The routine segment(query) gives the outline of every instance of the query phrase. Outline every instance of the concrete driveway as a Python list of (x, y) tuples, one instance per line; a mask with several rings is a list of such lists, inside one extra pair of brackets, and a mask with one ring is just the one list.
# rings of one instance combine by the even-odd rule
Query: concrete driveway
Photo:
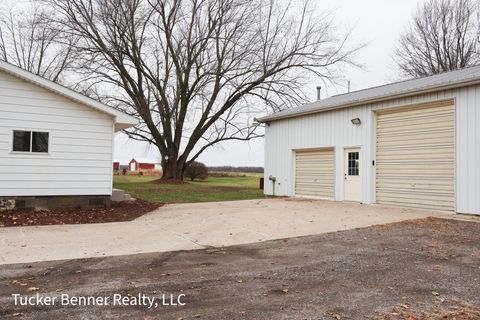
[(284, 199), (263, 199), (256, 200), (210, 203), (180, 204), (168, 205), (130, 222), (78, 225), (0, 228), (0, 264), (24, 263), (31, 262), (108, 256), (207, 248), (285, 238), (318, 234), (433, 216), (451, 216), (450, 214), (421, 210), (364, 205), (314, 200)]

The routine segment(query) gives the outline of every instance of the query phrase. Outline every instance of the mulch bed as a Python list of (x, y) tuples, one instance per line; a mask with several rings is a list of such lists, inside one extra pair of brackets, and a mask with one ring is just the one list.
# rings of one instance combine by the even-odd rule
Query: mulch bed
[(10, 211), (0, 211), (0, 227), (25, 226), (53, 225), (72, 224), (85, 224), (94, 223), (117, 222), (130, 221), (135, 219), (162, 206), (162, 204), (151, 203), (138, 199), (134, 201), (112, 202), (111, 208), (87, 209), (81, 209), (65, 211), (55, 210), (56, 211), (38, 210), (40, 211), (32, 210), (24, 211), (18, 210)]

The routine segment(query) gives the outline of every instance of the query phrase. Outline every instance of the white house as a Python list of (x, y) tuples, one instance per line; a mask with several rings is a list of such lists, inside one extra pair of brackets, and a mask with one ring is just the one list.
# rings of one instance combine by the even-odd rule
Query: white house
[(112, 191), (112, 169), (114, 133), (137, 124), (137, 119), (64, 87), (0, 60), (0, 207), (6, 205), (20, 207), (83, 207), (108, 205)]
[(472, 214), (480, 214), (480, 66), (419, 79), (410, 80), (340, 95), (268, 116), (257, 120), (266, 124), (265, 144), (265, 193), (271, 195), (298, 196), (357, 202), (444, 210)]

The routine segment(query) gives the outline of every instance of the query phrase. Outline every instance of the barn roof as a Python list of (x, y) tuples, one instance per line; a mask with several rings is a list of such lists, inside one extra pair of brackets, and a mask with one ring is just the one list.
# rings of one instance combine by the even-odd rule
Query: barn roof
[(356, 106), (363, 104), (371, 103), (403, 97), (442, 90), (452, 89), (469, 85), (480, 83), (480, 65), (463, 69), (417, 79), (408, 80), (365, 89), (335, 96), (322, 100), (310, 103), (297, 107), (268, 115), (256, 120), (262, 123), (332, 110)]
[(79, 93), (73, 90), (25, 70), (7, 62), (0, 60), (0, 71), (3, 71), (13, 76), (24, 80), (33, 84), (44, 88), (50, 91), (63, 96), (86, 106), (109, 115), (113, 116), (115, 124), (115, 131), (118, 131), (137, 125), (139, 121), (135, 118), (100, 102)]
[(131, 160), (135, 160), (138, 163), (142, 163), (157, 164), (161, 163), (160, 159), (148, 158), (135, 157)]

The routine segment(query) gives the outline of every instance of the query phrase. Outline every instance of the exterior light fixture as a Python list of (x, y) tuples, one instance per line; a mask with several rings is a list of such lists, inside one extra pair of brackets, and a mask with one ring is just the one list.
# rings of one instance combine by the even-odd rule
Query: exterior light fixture
[(356, 125), (360, 125), (361, 123), (361, 122), (360, 118), (353, 118), (355, 119), (351, 119), (352, 124)]

